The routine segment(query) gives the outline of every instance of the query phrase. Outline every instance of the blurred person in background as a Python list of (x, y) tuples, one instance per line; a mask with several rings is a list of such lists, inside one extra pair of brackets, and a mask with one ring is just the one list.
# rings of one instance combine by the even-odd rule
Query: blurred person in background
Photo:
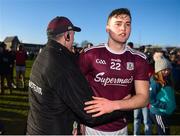
[(26, 67), (27, 53), (22, 44), (19, 44), (19, 45), (16, 52), (16, 80), (17, 88), (24, 88), (25, 86), (25, 77)]
[[(0, 45), (0, 95), (2, 90), (1, 89), (1, 77), (3, 73), (2, 74), (3, 70), (3, 66), (2, 68), (3, 62), (3, 54), (4, 48), (4, 44), (3, 41)], [(4, 125), (0, 120), (0, 135), (4, 133)]]
[(177, 53), (175, 49), (171, 50), (169, 54), (169, 58), (171, 62), (173, 67), (176, 67), (177, 65)]
[(134, 46), (133, 42), (128, 42), (127, 45), (128, 46), (131, 48), (134, 48)]
[(94, 45), (91, 43), (87, 43), (80, 51), (79, 53), (83, 53), (85, 49), (92, 47)]
[(14, 48), (9, 48), (8, 51), (9, 51), (10, 65), (10, 72), (11, 84), (12, 88), (16, 88), (16, 86), (14, 80), (14, 69), (16, 57), (16, 52)]
[(178, 64), (178, 60), (180, 59), (180, 54), (178, 57), (178, 49), (175, 48), (171, 50), (169, 56), (170, 60), (172, 64), (172, 72), (174, 83), (175, 90), (180, 90), (180, 64)]
[[(140, 135), (141, 133), (141, 124), (143, 121), (144, 127), (143, 125), (144, 129), (144, 135), (151, 135), (152, 133), (152, 124), (150, 116), (149, 105), (148, 103), (148, 105), (142, 108), (136, 109), (134, 111), (134, 135)], [(151, 77), (151, 76), (154, 72), (153, 65), (152, 67), (151, 61), (151, 57), (150, 57), (148, 49), (144, 46), (142, 46), (138, 49), (143, 53), (146, 54), (149, 66), (148, 73), (149, 77)]]
[(164, 53), (159, 49), (158, 49), (154, 51), (153, 56), (153, 60), (155, 61), (162, 57), (164, 57)]
[(169, 116), (172, 115), (172, 114), (176, 107), (175, 97), (174, 93), (173, 84), (172, 72), (171, 74), (172, 67), (171, 63), (165, 58), (163, 57), (161, 57), (155, 60), (155, 72), (152, 76), (150, 80), (150, 114), (153, 121), (157, 127), (158, 134), (161, 135), (170, 135), (170, 127)]
[(7, 82), (7, 86), (10, 92), (11, 95), (12, 93), (12, 87), (11, 82), (12, 84), (11, 79), (11, 57), (9, 52), (6, 47), (6, 45), (7, 44), (3, 43), (1, 45), (1, 56), (0, 54), (1, 58), (1, 63), (0, 68), (1, 66), (0, 70), (1, 68), (1, 74), (0, 72), (1, 76), (1, 94), (4, 94), (5, 92), (5, 79)]

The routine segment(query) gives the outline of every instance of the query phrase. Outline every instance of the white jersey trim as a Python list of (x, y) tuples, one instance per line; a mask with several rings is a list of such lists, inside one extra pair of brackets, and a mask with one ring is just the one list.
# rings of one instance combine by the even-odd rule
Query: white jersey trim
[(107, 44), (102, 44), (97, 46), (93, 46), (89, 48), (87, 48), (83, 51), (86, 52), (93, 49), (102, 48), (106, 48), (110, 53), (119, 55), (123, 54), (127, 51), (129, 51), (131, 54), (140, 56), (141, 57), (145, 59), (147, 59), (146, 55), (145, 54), (141, 52), (131, 48), (125, 45), (125, 47), (122, 51), (118, 52), (116, 52), (109, 48), (108, 44), (106, 43)]
[(101, 48), (105, 48), (105, 46), (103, 45), (97, 45), (99, 46), (94, 46), (84, 49), (84, 52), (86, 52), (93, 49)]
[(105, 44), (106, 49), (110, 52), (114, 54), (120, 55), (121, 54), (122, 54), (126, 52), (126, 47), (122, 50), (118, 52), (114, 51), (113, 50), (109, 48), (108, 44)]
[(131, 48), (127, 46), (126, 45), (126, 50), (130, 52), (132, 54), (137, 55), (145, 59), (147, 59), (147, 58), (145, 54), (141, 52)]

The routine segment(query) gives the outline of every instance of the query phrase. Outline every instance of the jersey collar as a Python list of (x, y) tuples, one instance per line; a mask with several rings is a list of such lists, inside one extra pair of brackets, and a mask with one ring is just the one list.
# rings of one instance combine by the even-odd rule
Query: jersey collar
[(119, 55), (124, 53), (125, 52), (126, 52), (127, 48), (126, 44), (124, 50), (117, 52), (119, 51), (114, 51), (110, 48), (109, 47), (107, 43), (106, 42), (105, 46), (108, 51), (114, 54), (119, 54)]

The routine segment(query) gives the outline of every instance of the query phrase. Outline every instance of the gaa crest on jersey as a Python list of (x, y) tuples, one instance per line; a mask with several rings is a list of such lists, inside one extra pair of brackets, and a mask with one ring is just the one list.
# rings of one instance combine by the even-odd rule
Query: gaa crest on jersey
[(127, 62), (127, 70), (134, 70), (134, 63), (132, 62)]
[(102, 59), (96, 59), (96, 63), (99, 64), (105, 65), (106, 63), (106, 61)]

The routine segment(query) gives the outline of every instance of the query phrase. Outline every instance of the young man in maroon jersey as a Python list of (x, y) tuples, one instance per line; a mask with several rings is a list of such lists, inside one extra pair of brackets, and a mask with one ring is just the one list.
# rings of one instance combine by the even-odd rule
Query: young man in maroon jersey
[[(94, 100), (84, 103), (88, 106), (84, 109), (89, 113), (93, 113), (93, 117), (97, 117), (106, 113), (109, 113), (115, 110), (127, 110), (139, 108), (147, 106), (149, 94), (148, 92), (149, 86), (148, 69), (148, 65), (144, 54), (137, 51), (126, 46), (126, 41), (128, 40), (131, 30), (131, 15), (129, 10), (125, 8), (120, 8), (112, 11), (108, 18), (106, 29), (107, 33), (109, 34), (108, 43), (103, 45), (95, 46), (85, 50), (85, 52), (80, 55), (79, 62), (80, 67), (85, 76), (94, 92), (95, 95)], [(94, 128), (86, 127), (85, 134), (90, 135), (120, 135), (127, 134), (127, 121), (126, 117), (122, 116), (115, 121)]]

